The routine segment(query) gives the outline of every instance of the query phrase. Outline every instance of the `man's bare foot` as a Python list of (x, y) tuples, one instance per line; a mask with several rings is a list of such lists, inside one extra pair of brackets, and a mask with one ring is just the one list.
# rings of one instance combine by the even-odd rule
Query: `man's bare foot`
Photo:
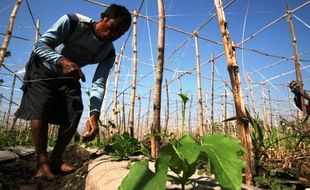
[(62, 162), (59, 167), (59, 171), (65, 173), (70, 173), (75, 171), (76, 169), (76, 168), (69, 164)]
[(51, 163), (51, 168), (52, 168), (54, 173), (67, 174), (75, 171), (76, 169), (75, 167), (69, 164), (62, 161), (61, 162), (57, 162)]
[(40, 165), (39, 163), (38, 169), (35, 175), (35, 178), (42, 178), (47, 180), (51, 180), (55, 179), (55, 175), (52, 173), (51, 169), (48, 164), (49, 163), (41, 163)]

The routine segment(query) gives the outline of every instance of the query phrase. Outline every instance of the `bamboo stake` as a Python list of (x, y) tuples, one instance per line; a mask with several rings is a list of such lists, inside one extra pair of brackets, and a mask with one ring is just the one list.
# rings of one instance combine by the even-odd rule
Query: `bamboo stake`
[(133, 72), (132, 87), (131, 106), (130, 116), (129, 125), (129, 132), (132, 137), (134, 137), (134, 124), (135, 106), (136, 87), (137, 75), (137, 15), (137, 11), (134, 11), (133, 24)]
[(262, 84), (262, 103), (263, 119), (264, 135), (265, 139), (267, 137), (267, 133), (268, 129), (267, 124), (267, 115), (266, 111), (267, 113), (266, 104), (266, 99), (265, 95), (266, 97), (265, 90), (265, 84)]
[(22, 2), (22, 0), (17, 0), (11, 13), (9, 22), (6, 35), (1, 48), (0, 51), (0, 67), (2, 66), (4, 59), (5, 56), (7, 51), (7, 48), (9, 44), (13, 31), (13, 27), (15, 20), (16, 15), (19, 8)]
[(192, 94), (190, 98), (190, 103), (188, 113), (188, 129), (191, 134), (192, 132), (191, 120), (191, 116), (192, 110), (191, 112), (192, 108), (193, 96)]
[[(224, 96), (226, 95), (222, 94), (220, 95), (221, 99), (221, 111), (220, 118), (221, 116), (220, 121), (226, 120), (225, 119), (225, 105), (224, 107), (225, 102), (225, 98)], [(224, 127), (225, 123), (226, 122), (221, 122), (221, 126), (220, 124), (218, 131), (216, 132), (220, 132), (221, 131), (224, 135), (225, 128), (224, 130), (225, 126)]]
[(245, 183), (249, 185), (253, 185), (253, 173), (252, 168), (254, 168), (254, 162), (252, 154), (252, 146), (250, 133), (248, 123), (243, 119), (246, 118), (246, 114), (243, 100), (242, 91), (240, 77), (234, 49), (233, 44), (229, 32), (227, 28), (227, 24), (224, 13), (221, 0), (214, 0), (216, 7), (218, 15), (218, 21), (220, 30), (222, 35), (225, 52), (226, 59), (232, 87), (233, 94), (235, 105), (237, 120), (237, 124), (239, 131), (239, 137), (243, 146), (246, 150), (243, 155), (247, 165), (245, 169)]
[(177, 137), (179, 137), (179, 119), (178, 110), (179, 112), (178, 107), (178, 101), (176, 98), (176, 123), (175, 121), (176, 133)]
[(121, 133), (126, 132), (127, 132), (126, 125), (126, 120), (125, 105), (125, 94), (123, 91), (122, 96), (122, 120), (121, 125), (122, 123), (122, 129)]
[(146, 125), (146, 130), (148, 131), (152, 131), (148, 129), (150, 129), (149, 123), (150, 117), (150, 109), (151, 95), (151, 89), (149, 92), (148, 105), (147, 110)]
[[(227, 84), (225, 80), (224, 83), (224, 120), (227, 120)], [(228, 133), (228, 129), (227, 131), (228, 127), (227, 122), (224, 123), (224, 127), (225, 131), (224, 129), (226, 136)]]
[(144, 121), (145, 115), (142, 115), (141, 122), (140, 135), (141, 136), (140, 141), (143, 140), (144, 136), (143, 134), (146, 134), (145, 128), (143, 124), (144, 124)]
[(167, 134), (168, 127), (169, 117), (169, 90), (168, 85), (168, 81), (167, 79), (165, 80), (166, 86), (166, 95), (167, 99), (166, 110), (165, 125), (164, 130), (164, 138)]
[(211, 66), (211, 126), (210, 130), (211, 134), (213, 134), (214, 124), (214, 55), (212, 55)]
[[(15, 72), (13, 75), (13, 82), (11, 90), (9, 104), (7, 116), (6, 123), (7, 129), (12, 130), (14, 129), (12, 128), (10, 129), (9, 125), (9, 121), (10, 117), (12, 104), (13, 100), (14, 91), (16, 80), (17, 75)], [(12, 126), (13, 128), (13, 125)]]
[[(295, 34), (294, 26), (292, 20), (291, 11), (287, 3), (287, 18), (290, 28), (291, 35), (294, 54), (294, 59), (296, 74), (297, 83), (298, 83), (301, 93), (304, 93), (304, 87), (303, 83), (301, 70), (300, 66), (300, 62), (298, 54), (297, 41)], [(305, 116), (307, 115), (306, 110), (304, 97), (300, 96), (301, 106), (304, 117)]]
[(35, 39), (34, 43), (35, 43), (39, 40), (40, 34), (40, 22), (38, 19), (36, 22), (36, 32)]
[(165, 18), (164, 1), (162, 0), (157, 0), (158, 6), (159, 21), (158, 36), (157, 66), (156, 69), (156, 78), (154, 90), (154, 105), (153, 110), (154, 108), (153, 119), (152, 133), (151, 148), (151, 154), (152, 158), (158, 158), (159, 154), (160, 146), (160, 137), (159, 135), (161, 130), (160, 121), (161, 99), (162, 78), (163, 74), (164, 60), (165, 29)]
[(206, 89), (205, 100), (205, 130), (207, 134), (209, 130), (208, 130), (209, 128), (208, 123), (209, 125), (208, 117), (208, 113), (207, 115), (208, 111), (208, 93)]
[(267, 92), (268, 92), (269, 107), (270, 114), (269, 112), (270, 116), (270, 127), (269, 125), (268, 130), (269, 134), (271, 134), (271, 129), (273, 126), (273, 119), (272, 104), (271, 100), (272, 101), (271, 99), (270, 91), (269, 87)]
[[(2, 93), (0, 93), (0, 107), (2, 107), (2, 103), (3, 97)], [(1, 111), (0, 113), (2, 113)], [(1, 85), (0, 84), (0, 86), (1, 86)]]
[(256, 109), (256, 105), (255, 103), (253, 90), (252, 83), (253, 83), (250, 77), (250, 75), (248, 72), (247, 75), (246, 74), (248, 81), (247, 79), (247, 83), (249, 91), (249, 95), (251, 99), (253, 112), (254, 113), (254, 117), (256, 118), (258, 117), (257, 114)]
[(141, 140), (141, 126), (140, 122), (141, 116), (141, 98), (142, 97), (138, 96), (138, 107), (139, 105), (138, 109), (138, 113), (137, 124), (138, 129), (137, 127), (137, 135), (136, 135), (139, 140)]
[(197, 83), (197, 87), (198, 105), (198, 120), (199, 134), (201, 137), (204, 133), (203, 128), (203, 116), (202, 93), (201, 75), (200, 66), (200, 57), (199, 46), (198, 42), (197, 33), (194, 34), (195, 43), (196, 55), (196, 59)]
[(121, 58), (120, 59), (120, 55), (118, 55), (115, 60), (115, 67), (114, 84), (114, 90), (113, 107), (113, 111), (112, 115), (115, 127), (119, 133), (120, 131), (118, 123), (118, 104), (117, 106), (118, 97), (117, 92), (118, 94), (118, 85), (120, 69), (120, 62), (119, 62)]
[(291, 91), (289, 87), (287, 87), (288, 94), (288, 98), (289, 110), (289, 115), (292, 116), (292, 111), (291, 100), (292, 100), (290, 96)]

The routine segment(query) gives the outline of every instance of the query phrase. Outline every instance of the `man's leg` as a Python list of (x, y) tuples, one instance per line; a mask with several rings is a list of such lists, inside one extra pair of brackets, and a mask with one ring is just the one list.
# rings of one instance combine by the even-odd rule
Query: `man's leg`
[(82, 111), (75, 111), (73, 119), (72, 117), (71, 123), (60, 125), (60, 127), (58, 133), (58, 137), (51, 156), (51, 161), (56, 170), (58, 170), (61, 172), (70, 172), (75, 170), (75, 167), (63, 162), (62, 159), (63, 154), (66, 148), (72, 139), (76, 132), (80, 118), (82, 114)]
[(55, 175), (52, 173), (50, 168), (48, 164), (47, 148), (48, 136), (48, 123), (44, 121), (40, 120), (31, 120), (31, 130), (33, 139), (35, 146), (35, 150), (38, 157), (38, 166), (37, 171), (35, 175), (37, 177), (45, 177), (49, 179), (55, 178)]
[(58, 137), (51, 156), (51, 161), (53, 165), (52, 167), (61, 172), (70, 172), (76, 169), (72, 166), (63, 162), (62, 159), (63, 154), (66, 148), (70, 142), (76, 131), (83, 111), (83, 107), (81, 95), (80, 85), (79, 81), (73, 80), (69, 80), (62, 84), (59, 90), (63, 95), (59, 101), (65, 105), (63, 109), (65, 110), (58, 133)]
[(62, 156), (66, 148), (70, 142), (72, 138), (75, 133), (76, 129), (67, 129), (70, 127), (62, 125), (61, 125), (58, 132), (58, 136), (51, 156), (51, 163), (53, 168), (61, 172), (70, 172), (75, 170), (76, 169), (72, 166), (66, 163), (62, 162)]

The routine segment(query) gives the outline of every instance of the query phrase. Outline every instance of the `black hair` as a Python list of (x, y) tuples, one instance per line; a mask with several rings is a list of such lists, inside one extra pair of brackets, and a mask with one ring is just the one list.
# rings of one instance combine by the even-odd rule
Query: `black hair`
[(128, 28), (130, 27), (132, 18), (131, 19), (131, 15), (127, 8), (121, 5), (113, 4), (112, 4), (102, 13), (101, 14), (101, 18), (105, 18), (105, 17), (109, 19), (111, 18), (115, 19), (119, 19), (123, 24), (128, 26)]

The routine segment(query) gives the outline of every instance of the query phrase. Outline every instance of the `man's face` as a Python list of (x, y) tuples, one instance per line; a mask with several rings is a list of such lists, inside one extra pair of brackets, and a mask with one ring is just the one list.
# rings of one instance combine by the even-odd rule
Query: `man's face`
[(128, 29), (128, 26), (124, 25), (123, 23), (116, 19), (110, 18), (111, 19), (106, 18), (102, 18), (97, 24), (95, 28), (95, 31), (100, 40), (107, 42), (111, 42), (116, 40), (122, 36)]

